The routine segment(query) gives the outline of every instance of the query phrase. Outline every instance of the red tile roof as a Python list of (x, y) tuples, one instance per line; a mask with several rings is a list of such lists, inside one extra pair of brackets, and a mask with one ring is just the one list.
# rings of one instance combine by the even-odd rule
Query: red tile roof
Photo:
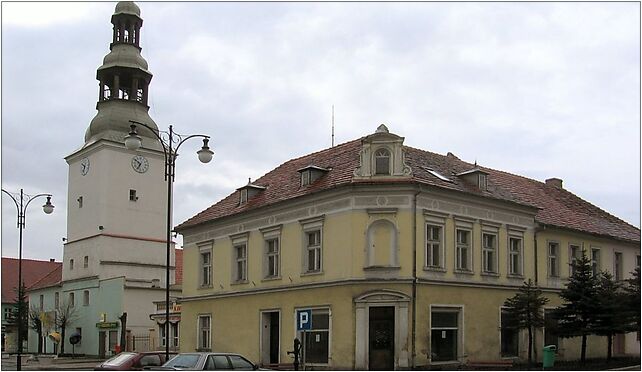
[(183, 249), (175, 249), (175, 284), (182, 284), (183, 274)]
[[(18, 259), (6, 257), (2, 257), (1, 263), (2, 273), (2, 282), (1, 299), (2, 303), (15, 303), (17, 299), (18, 275)], [(40, 280), (47, 276), (54, 271), (62, 268), (62, 263), (58, 262), (44, 261), (28, 259), (22, 259), (22, 278), (26, 288), (28, 289)]]
[(28, 290), (33, 290), (45, 288), (54, 286), (61, 285), (62, 279), (62, 264), (61, 264), (48, 274), (43, 277), (34, 283)]
[[(405, 160), (412, 170), (412, 178), (395, 181), (380, 179), (353, 179), (353, 172), (359, 165), (359, 157), (362, 139), (358, 139), (337, 146), (288, 161), (253, 182), (253, 183), (267, 188), (239, 207), (239, 196), (237, 191), (176, 227), (178, 231), (200, 224), (321, 191), (359, 183), (417, 183), (520, 204), (537, 208), (536, 221), (541, 224), (604, 236), (631, 242), (640, 242), (640, 229), (606, 212), (566, 190), (554, 187), (538, 181), (485, 167), (477, 167), (489, 174), (487, 190), (483, 190), (453, 175), (470, 170), (476, 166), (463, 161), (450, 153), (446, 156), (426, 151), (404, 146)], [(332, 169), (328, 173), (308, 186), (300, 187), (300, 175), (297, 170), (309, 165)], [(444, 181), (430, 173), (427, 169), (436, 171), (451, 181)]]

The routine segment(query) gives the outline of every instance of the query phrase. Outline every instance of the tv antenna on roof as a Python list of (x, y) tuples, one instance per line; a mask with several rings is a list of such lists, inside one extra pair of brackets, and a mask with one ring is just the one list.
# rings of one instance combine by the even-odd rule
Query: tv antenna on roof
[(332, 147), (334, 147), (334, 105), (332, 105)]

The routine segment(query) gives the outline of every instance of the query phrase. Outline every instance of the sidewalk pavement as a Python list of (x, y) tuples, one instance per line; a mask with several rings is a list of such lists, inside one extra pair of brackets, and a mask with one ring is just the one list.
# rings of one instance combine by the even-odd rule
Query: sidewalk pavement
[[(104, 360), (91, 357), (77, 357), (73, 358), (69, 357), (64, 357), (56, 358), (52, 355), (42, 355), (38, 356), (37, 360), (29, 359), (30, 355), (28, 354), (22, 356), (22, 370), (91, 370)], [(1, 370), (16, 370), (16, 355), (12, 355), (8, 358), (1, 358)]]

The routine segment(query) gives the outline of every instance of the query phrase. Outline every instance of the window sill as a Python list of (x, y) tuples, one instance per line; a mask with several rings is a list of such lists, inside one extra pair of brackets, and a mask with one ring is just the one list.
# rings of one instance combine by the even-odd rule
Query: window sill
[(500, 276), (500, 274), (495, 272), (483, 272), (482, 271), (481, 276), (490, 277), (499, 278)]
[(439, 272), (444, 273), (447, 271), (446, 269), (442, 267), (430, 266), (424, 266), (423, 269), (425, 271)]
[(456, 269), (454, 271), (455, 274), (473, 275), (474, 275), (474, 272), (472, 270)]
[(300, 276), (302, 277), (307, 276), (311, 276), (322, 275), (325, 273), (322, 271), (306, 271), (308, 272), (301, 273)]
[(234, 281), (230, 283), (231, 286), (247, 284), (250, 282), (247, 280), (240, 280), (238, 281)]
[(400, 270), (401, 267), (399, 266), (395, 266), (389, 265), (391, 266), (376, 265), (372, 265), (374, 266), (369, 266), (363, 267), (363, 270), (366, 271), (377, 271), (396, 270)]
[(196, 351), (199, 352), (210, 352), (212, 351), (211, 348), (196, 348)]
[(523, 280), (524, 278), (525, 277), (521, 274), (509, 274), (508, 273), (507, 278), (512, 279), (518, 279)]
[(213, 285), (209, 284), (207, 285), (201, 285), (197, 288), (200, 289), (209, 289), (213, 288)]
[(261, 282), (266, 282), (279, 280), (283, 279), (279, 276), (270, 276), (262, 279)]

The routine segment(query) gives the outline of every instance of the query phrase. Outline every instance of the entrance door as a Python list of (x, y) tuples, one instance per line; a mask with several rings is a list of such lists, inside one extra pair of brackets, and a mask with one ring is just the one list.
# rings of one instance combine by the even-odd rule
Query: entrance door
[(394, 351), (395, 347), (394, 343), (395, 327), (395, 308), (391, 306), (385, 307), (369, 307), (369, 338), (368, 342), (369, 346), (369, 370), (394, 370)]
[(625, 335), (623, 334), (618, 334), (613, 337), (613, 354), (616, 355), (621, 355), (625, 353)]
[(261, 343), (261, 362), (264, 364), (272, 364), (279, 363), (279, 347), (280, 343), (279, 336), (280, 332), (279, 311), (272, 311), (268, 312), (262, 312), (261, 317), (262, 336)]
[(99, 331), (99, 335), (98, 340), (99, 341), (98, 346), (98, 354), (101, 359), (104, 359), (106, 356), (106, 341), (105, 343), (106, 337), (106, 332), (104, 331)]

